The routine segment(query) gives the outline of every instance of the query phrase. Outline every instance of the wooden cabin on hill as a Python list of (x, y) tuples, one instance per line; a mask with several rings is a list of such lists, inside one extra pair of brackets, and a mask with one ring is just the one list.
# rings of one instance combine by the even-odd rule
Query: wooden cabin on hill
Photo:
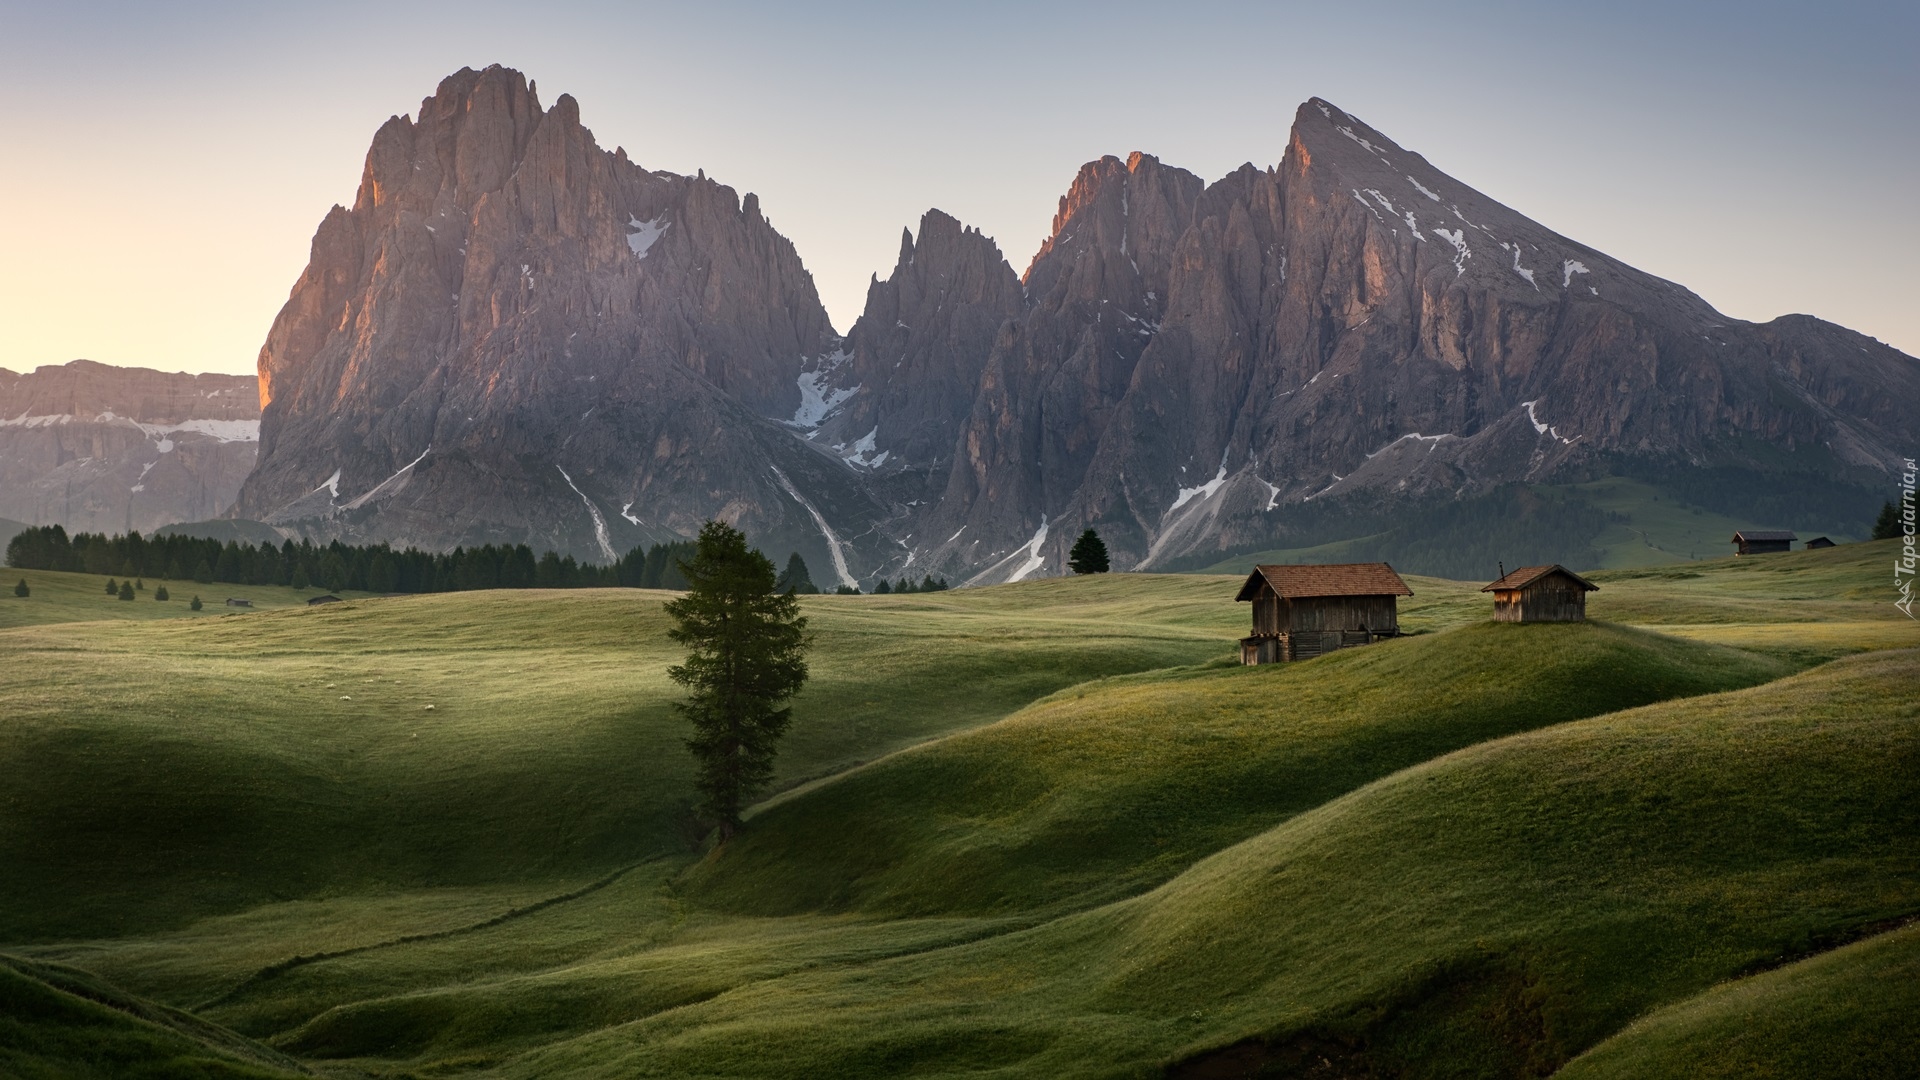
[(1787, 552), (1797, 537), (1794, 532), (1781, 530), (1743, 530), (1735, 533), (1732, 541), (1736, 547), (1736, 554), (1740, 556)]
[(1396, 599), (1413, 593), (1388, 563), (1325, 565), (1260, 565), (1250, 574), (1235, 600), (1253, 604), (1252, 634), (1241, 640), (1241, 663), (1249, 665), (1307, 659), (1342, 648), (1366, 645), (1385, 637), (1399, 636)]
[(1804, 550), (1817, 550), (1829, 548), (1836, 546), (1836, 543), (1826, 536), (1821, 536), (1809, 540), (1804, 543)]
[(1494, 593), (1495, 602), (1494, 621), (1524, 623), (1585, 621), (1585, 593), (1598, 590), (1598, 586), (1558, 564), (1516, 569), (1480, 590)]

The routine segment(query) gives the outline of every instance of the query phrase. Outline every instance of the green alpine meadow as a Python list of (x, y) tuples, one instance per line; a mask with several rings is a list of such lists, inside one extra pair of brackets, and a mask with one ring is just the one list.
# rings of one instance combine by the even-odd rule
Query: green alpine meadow
[[(1397, 636), (1288, 663), (1241, 664), (1242, 575), (1095, 573), (944, 592), (794, 596), (784, 648), (806, 647), (784, 725), (730, 837), (694, 752), (675, 626), (730, 610), (646, 588), (488, 589), (307, 604), (291, 589), (252, 587), (253, 609), (189, 608), (190, 581), (126, 604), (90, 574), (29, 570), (0, 610), (0, 1075), (25, 1078), (1158, 1077), (1895, 1077), (1909, 1074), (1920, 1002), (1920, 628), (1894, 607), (1888, 582), (1897, 540), (1591, 574), (1584, 622), (1498, 623), (1480, 583), (1406, 575)], [(775, 568), (756, 554), (729, 588), (765, 591)], [(710, 678), (703, 731), (721, 730), (728, 685)]]

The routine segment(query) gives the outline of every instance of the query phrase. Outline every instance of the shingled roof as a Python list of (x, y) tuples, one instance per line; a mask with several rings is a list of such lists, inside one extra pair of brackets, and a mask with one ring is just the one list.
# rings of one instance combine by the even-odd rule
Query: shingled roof
[(1733, 542), (1774, 541), (1792, 541), (1797, 540), (1797, 535), (1793, 531), (1779, 530), (1742, 530), (1734, 535)]
[(1562, 573), (1580, 585), (1584, 591), (1598, 591), (1598, 586), (1558, 564), (1550, 564), (1517, 569), (1508, 573), (1498, 580), (1483, 587), (1480, 591), (1485, 592), (1521, 589), (1554, 572)]
[(1314, 565), (1260, 565), (1256, 567), (1236, 597), (1237, 601), (1251, 601), (1257, 594), (1262, 581), (1269, 585), (1278, 596), (1289, 599), (1342, 596), (1389, 595), (1413, 595), (1412, 591), (1387, 562), (1370, 563)]

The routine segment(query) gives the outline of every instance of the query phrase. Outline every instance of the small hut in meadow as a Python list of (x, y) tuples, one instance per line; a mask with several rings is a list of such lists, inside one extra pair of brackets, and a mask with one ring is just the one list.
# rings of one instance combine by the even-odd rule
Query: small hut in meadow
[(307, 605), (311, 607), (340, 602), (342, 598), (332, 594), (323, 594), (311, 598), (307, 600)]
[(1821, 536), (1809, 540), (1804, 543), (1804, 550), (1817, 550), (1835, 547), (1836, 543), (1826, 536)]
[(1250, 574), (1235, 600), (1253, 603), (1252, 634), (1241, 640), (1241, 663), (1249, 665), (1307, 659), (1342, 648), (1366, 645), (1385, 637), (1398, 636), (1397, 598), (1413, 593), (1388, 563), (1319, 565), (1260, 565)]
[(1558, 564), (1519, 568), (1483, 587), (1482, 592), (1493, 592), (1495, 600), (1494, 620), (1522, 623), (1585, 621), (1585, 593), (1598, 590), (1598, 586)]
[(1732, 541), (1736, 547), (1736, 554), (1740, 556), (1787, 552), (1791, 550), (1791, 545), (1798, 538), (1794, 532), (1781, 530), (1742, 530), (1734, 534)]

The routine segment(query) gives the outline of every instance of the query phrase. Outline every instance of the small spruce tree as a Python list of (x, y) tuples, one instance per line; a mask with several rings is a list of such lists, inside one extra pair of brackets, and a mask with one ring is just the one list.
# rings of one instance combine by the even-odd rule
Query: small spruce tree
[(892, 586), (887, 580), (881, 579), (875, 587), (873, 591), (875, 595), (885, 595), (892, 593)]
[(116, 596), (119, 591), (119, 586), (113, 578), (108, 578), (106, 581), (105, 593), (110, 596)]
[(776, 742), (792, 721), (787, 701), (800, 691), (809, 673), (804, 654), (811, 643), (794, 595), (776, 590), (773, 562), (749, 547), (743, 533), (721, 522), (710, 521), (702, 528), (693, 558), (681, 565), (688, 582), (686, 594), (663, 605), (674, 622), (668, 636), (690, 649), (686, 661), (669, 669), (669, 677), (690, 692), (676, 708), (694, 727), (687, 745), (697, 761), (696, 785), (703, 798), (703, 811), (717, 822), (722, 843), (738, 832), (742, 807), (772, 779)]
[(145, 591), (145, 587), (143, 578), (135, 578), (135, 590), (141, 592)]
[(1892, 502), (1888, 501), (1884, 503), (1872, 531), (1871, 538), (1875, 540), (1896, 538), (1902, 536), (1901, 519), (1899, 513)]
[(125, 601), (130, 601), (135, 599), (135, 592), (131, 582), (122, 581), (118, 594), (118, 599)]
[(291, 587), (297, 591), (304, 591), (310, 587), (310, 582), (304, 566), (296, 566), (292, 574)]
[(192, 597), (189, 607), (193, 611), (198, 611), (202, 610), (203, 604), (201, 598), (196, 595)]
[(192, 576), (196, 583), (209, 584), (213, 582), (213, 569), (206, 560), (202, 559), (197, 563)]
[(170, 597), (167, 587), (163, 584), (158, 586), (153, 597), (157, 601), (168, 601)]
[(1069, 568), (1076, 574), (1092, 574), (1109, 572), (1110, 564), (1107, 548), (1094, 529), (1088, 528), (1076, 541), (1069, 554)]
[(14, 588), (14, 596), (24, 598), (30, 596), (30, 590), (26, 580), (22, 577)]
[(791, 553), (788, 561), (776, 584), (776, 589), (783, 592), (790, 590), (799, 594), (816, 594), (820, 591), (811, 578), (809, 570), (798, 551)]

